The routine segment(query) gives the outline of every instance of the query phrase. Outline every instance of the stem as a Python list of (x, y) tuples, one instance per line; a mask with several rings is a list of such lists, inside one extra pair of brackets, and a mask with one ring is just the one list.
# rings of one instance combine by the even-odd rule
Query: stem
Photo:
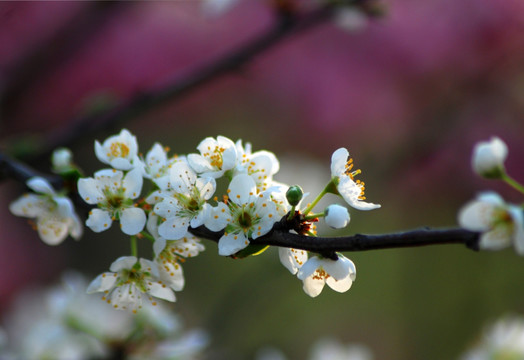
[(132, 256), (136, 257), (138, 260), (137, 241), (137, 237), (135, 236), (131, 236), (130, 241), (131, 248), (131, 252)]
[(524, 186), (512, 178), (507, 174), (504, 172), (502, 176), (502, 180), (506, 182), (509, 185), (518, 191), (524, 194)]
[(296, 207), (297, 206), (292, 206), (292, 207), (289, 213), (288, 220), (289, 221), (291, 221), (295, 215)]
[(313, 202), (308, 205), (303, 211), (303, 214), (307, 216), (307, 215), (321, 199), (324, 195), (328, 193), (332, 186), (332, 181), (330, 181), (325, 187), (313, 201)]
[(307, 220), (311, 220), (317, 218), (325, 217), (325, 212), (320, 212), (322, 213), (317, 213), (311, 214), (304, 216), (304, 220), (309, 221)]

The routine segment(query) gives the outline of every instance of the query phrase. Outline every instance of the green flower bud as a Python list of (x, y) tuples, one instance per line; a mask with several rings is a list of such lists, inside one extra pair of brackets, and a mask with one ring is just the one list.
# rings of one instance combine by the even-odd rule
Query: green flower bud
[(297, 206), (298, 204), (301, 200), (303, 196), (303, 191), (301, 187), (297, 185), (294, 185), (290, 187), (286, 193), (286, 197), (288, 201), (288, 203), (292, 206)]

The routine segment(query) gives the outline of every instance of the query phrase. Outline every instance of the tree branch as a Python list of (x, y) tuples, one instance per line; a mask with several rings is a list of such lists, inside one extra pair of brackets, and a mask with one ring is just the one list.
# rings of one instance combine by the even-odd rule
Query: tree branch
[[(250, 244), (275, 246), (305, 250), (318, 253), (331, 258), (335, 252), (350, 252), (424, 246), (433, 245), (462, 244), (472, 250), (479, 251), (479, 233), (461, 229), (430, 229), (426, 228), (391, 234), (375, 235), (369, 235), (357, 234), (352, 236), (338, 237), (313, 237), (291, 233), (276, 223), (271, 232), (259, 238), (250, 241)], [(198, 237), (218, 242), (224, 232), (213, 232), (202, 226), (201, 227), (189, 229), (192, 234)]]

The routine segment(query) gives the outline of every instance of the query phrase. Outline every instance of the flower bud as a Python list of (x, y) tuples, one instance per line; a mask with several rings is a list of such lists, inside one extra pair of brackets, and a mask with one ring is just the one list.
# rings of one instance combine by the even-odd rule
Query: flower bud
[(288, 201), (288, 203), (292, 206), (297, 206), (302, 199), (303, 195), (303, 191), (301, 187), (297, 185), (290, 186), (286, 193), (286, 197)]
[(508, 153), (507, 145), (498, 137), (492, 137), (490, 141), (480, 142), (475, 145), (473, 154), (472, 163), (473, 170), (478, 174), (486, 178), (496, 179), (501, 178), (504, 173), (504, 162)]
[(340, 229), (346, 227), (350, 220), (350, 216), (347, 208), (339, 205), (334, 204), (328, 206), (325, 210), (325, 220), (327, 224), (331, 227), (336, 229)]
[(54, 151), (52, 155), (52, 166), (55, 172), (60, 173), (65, 172), (71, 170), (72, 166), (72, 153), (69, 149), (65, 148), (59, 148)]

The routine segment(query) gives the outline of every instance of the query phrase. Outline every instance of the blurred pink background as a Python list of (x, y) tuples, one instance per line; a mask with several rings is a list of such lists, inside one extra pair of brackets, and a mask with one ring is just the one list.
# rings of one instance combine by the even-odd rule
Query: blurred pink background
[[(221, 135), (252, 142), (255, 149), (265, 148), (283, 157), (301, 154), (309, 163), (325, 167), (325, 173), (311, 173), (306, 177), (328, 179), (330, 154), (338, 147), (346, 146), (363, 172), (369, 200), (383, 204), (380, 213), (356, 214), (348, 232), (376, 233), (397, 231), (422, 226), (456, 226), (456, 211), (479, 191), (494, 188), (510, 201), (523, 202), (513, 190), (473, 176), (469, 162), (473, 143), (496, 135), (505, 140), (511, 150), (506, 166), (513, 177), (524, 182), (524, 40), (524, 3), (520, 0), (451, 0), (429, 1), (394, 0), (383, 3), (387, 10), (385, 17), (369, 20), (366, 26), (352, 33), (331, 22), (285, 40), (239, 70), (203, 86), (179, 100), (162, 105), (125, 124), (137, 136), (143, 153), (157, 140), (179, 153), (191, 153), (203, 137)], [(274, 20), (272, 7), (263, 1), (241, 1), (221, 16), (207, 16), (200, 1), (150, 2), (2, 2), (0, 6), (0, 147), (14, 154), (42, 140), (80, 115), (110, 105), (146, 90), (164, 86), (227, 53), (269, 28)], [(289, 277), (289, 285), (276, 284), (289, 293), (282, 301), (285, 315), (289, 302), (306, 301), (304, 308), (317, 313), (327, 304), (343, 305), (363, 313), (337, 317), (340, 322), (355, 318), (370, 334), (359, 333), (357, 323), (344, 330), (339, 322), (333, 332), (347, 342), (351, 335), (370, 346), (380, 359), (443, 359), (464, 349), (485, 321), (503, 311), (524, 311), (523, 292), (512, 291), (524, 268), (524, 261), (511, 254), (474, 254), (463, 249), (438, 248), (349, 255), (369, 273), (368, 292), (354, 288), (348, 294), (322, 295), (323, 299), (305, 300), (298, 283), (276, 264), (275, 276)], [(67, 241), (56, 249), (43, 245), (22, 219), (16, 219), (4, 208), (1, 212), (1, 245), (0, 310), (5, 310), (14, 293), (29, 283), (54, 280), (64, 267), (76, 267), (93, 274), (104, 271), (113, 259), (129, 249), (125, 241), (106, 244), (87, 230), (82, 242)], [(223, 341), (217, 348), (231, 358), (250, 358), (262, 339), (301, 356), (301, 350), (291, 350), (294, 341), (282, 337), (270, 338), (268, 330), (246, 334), (245, 344), (236, 345), (221, 338), (214, 322), (222, 311), (238, 317), (225, 294), (203, 311), (206, 302), (193, 297), (208, 296), (203, 289), (193, 290), (189, 280), (177, 308), (187, 312), (187, 320), (210, 328), (213, 336)], [(71, 150), (88, 175), (101, 168), (93, 153), (92, 143), (120, 131), (108, 128), (95, 137), (84, 138)], [(210, 244), (206, 260), (190, 269), (205, 279), (205, 272), (220, 270), (226, 281), (231, 272), (242, 272), (241, 264), (216, 258), (214, 246)], [(487, 300), (483, 293), (495, 291), (484, 286), (479, 272), (492, 272), (500, 266), (515, 275), (497, 288), (503, 299)], [(442, 293), (419, 295), (430, 279), (440, 279), (445, 266), (451, 278), (467, 267), (464, 282), (439, 280)], [(5, 205), (22, 193), (23, 187), (5, 180), (0, 189)], [(391, 286), (392, 295), (378, 294), (385, 271), (396, 272), (391, 278), (403, 286)], [(445, 308), (446, 295), (461, 290), (464, 295)], [(318, 314), (319, 330), (338, 319)], [(405, 304), (410, 301), (434, 301), (419, 310)], [(448, 320), (421, 315), (423, 311), (450, 314)], [(215, 285), (233, 288), (243, 297), (240, 283)], [(269, 291), (268, 302), (280, 302), (275, 289)], [(386, 268), (374, 268), (375, 258), (384, 259)], [(441, 335), (445, 328), (460, 327), (455, 334)], [(297, 2), (302, 12), (316, 5)], [(419, 330), (431, 327), (443, 338)], [(224, 324), (234, 330), (245, 329), (233, 322)], [(391, 302), (371, 304), (383, 295)], [(480, 299), (473, 310), (464, 304)], [(33, 164), (45, 172), (50, 164)], [(420, 269), (433, 262), (435, 269)]]

